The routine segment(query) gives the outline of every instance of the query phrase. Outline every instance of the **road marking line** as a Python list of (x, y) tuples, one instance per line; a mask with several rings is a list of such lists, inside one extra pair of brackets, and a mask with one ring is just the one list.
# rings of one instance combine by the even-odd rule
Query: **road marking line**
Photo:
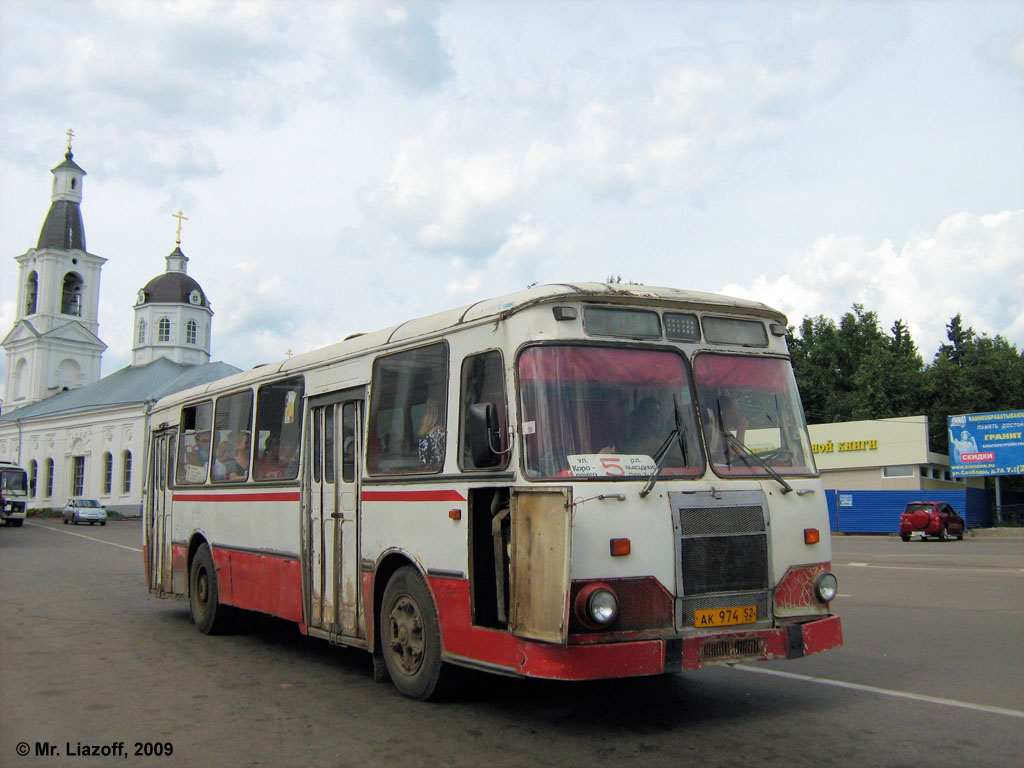
[(859, 562), (834, 563), (832, 567), (854, 567), (870, 569), (904, 570), (921, 571), (933, 571), (946, 572), (955, 571), (959, 573), (967, 572), (995, 574), (1015, 574), (1024, 573), (1024, 569), (1008, 568), (985, 568), (952, 566), (948, 567), (920, 566), (902, 566), (878, 565)]
[(55, 528), (48, 526), (31, 523), (25, 523), (30, 526), (36, 527), (53, 532), (58, 533), (75, 536), (85, 539), (101, 543), (135, 552), (142, 552), (141, 548), (135, 548), (118, 544), (78, 533)]
[(913, 700), (982, 712), (1020, 718), (1024, 718), (1024, 711), (986, 705), (982, 705), (926, 695), (899, 691), (872, 686), (816, 677), (771, 669), (751, 667), (744, 665), (734, 665), (736, 669), (802, 681), (893, 697)]

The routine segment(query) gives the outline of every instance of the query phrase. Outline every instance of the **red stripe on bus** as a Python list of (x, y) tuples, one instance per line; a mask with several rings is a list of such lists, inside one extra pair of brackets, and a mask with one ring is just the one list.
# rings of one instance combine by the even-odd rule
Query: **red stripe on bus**
[(300, 501), (300, 493), (296, 491), (289, 491), (285, 492), (237, 493), (216, 494), (212, 493), (178, 494), (173, 495), (173, 501), (232, 502), (271, 501)]
[(466, 498), (457, 490), (443, 490), (399, 491), (362, 491), (362, 501), (450, 501), (465, 502)]
[(302, 572), (299, 560), (255, 553), (221, 549), (215, 547), (212, 553), (218, 577), (218, 597), (223, 603), (280, 617), (287, 620), (303, 622)]

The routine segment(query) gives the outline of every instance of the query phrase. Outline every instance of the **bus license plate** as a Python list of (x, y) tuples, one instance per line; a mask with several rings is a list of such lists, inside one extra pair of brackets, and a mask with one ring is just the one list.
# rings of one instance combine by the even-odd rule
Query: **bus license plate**
[(753, 623), (757, 622), (757, 606), (740, 606), (736, 607), (702, 610), (695, 610), (694, 623), (695, 628), (724, 626)]

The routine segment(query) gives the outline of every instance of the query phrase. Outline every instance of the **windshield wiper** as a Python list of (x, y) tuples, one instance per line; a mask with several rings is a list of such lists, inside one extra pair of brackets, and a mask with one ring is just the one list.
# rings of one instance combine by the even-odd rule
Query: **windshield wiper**
[(670, 447), (673, 440), (679, 433), (678, 429), (673, 429), (669, 434), (656, 453), (656, 468), (640, 493), (640, 497), (643, 498), (649, 494), (660, 475), (664, 465), (670, 452)]
[(683, 426), (676, 398), (673, 395), (675, 427), (668, 435), (655, 454), (656, 468), (640, 493), (640, 498), (645, 498), (651, 491), (654, 485), (659, 478), (663, 467), (670, 452), (673, 440), (678, 438), (684, 465), (688, 465), (687, 453), (685, 444), (686, 438), (686, 432)]
[(746, 461), (747, 457), (752, 458), (756, 463), (767, 471), (771, 477), (777, 481), (783, 488), (782, 494), (790, 492), (794, 490), (780, 474), (758, 455), (752, 451), (741, 441), (730, 433), (725, 433), (726, 441), (727, 445), (731, 445), (736, 449), (740, 459), (749, 465), (749, 462)]

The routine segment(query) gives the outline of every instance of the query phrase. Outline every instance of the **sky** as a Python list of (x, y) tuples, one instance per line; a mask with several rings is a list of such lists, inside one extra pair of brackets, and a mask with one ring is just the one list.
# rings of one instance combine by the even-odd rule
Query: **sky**
[(431, 313), (543, 283), (608, 279), (751, 297), (784, 311), (792, 324), (819, 314), (838, 319), (855, 301), (876, 312), (884, 330), (902, 318), (927, 363), (945, 339), (945, 324), (958, 312), (978, 333), (1000, 334), (1024, 351), (1024, 2), (701, 2), (685, 0), (376, 2), (348, 0), (0, 0), (0, 334), (14, 324), (18, 256), (35, 246), (50, 203), (51, 169), (62, 161), (71, 127), (75, 162), (86, 170), (82, 207), (88, 252), (104, 257), (99, 320), (104, 376), (131, 362), (132, 305), (139, 289), (165, 269), (182, 209), (181, 247), (214, 309), (212, 357), (245, 368)]

